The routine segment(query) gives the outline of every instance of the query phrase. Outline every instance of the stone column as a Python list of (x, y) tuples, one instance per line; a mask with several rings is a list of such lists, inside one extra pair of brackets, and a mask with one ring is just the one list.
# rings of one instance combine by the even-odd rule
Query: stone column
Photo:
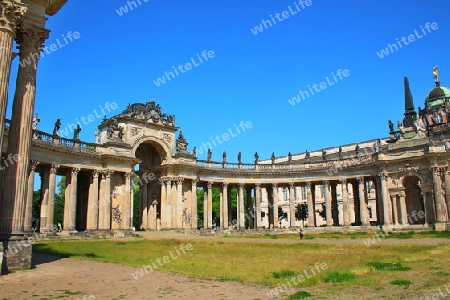
[(102, 172), (102, 179), (100, 184), (99, 219), (99, 230), (110, 230), (111, 228), (111, 176), (113, 173), (113, 171), (107, 170)]
[(208, 197), (207, 201), (208, 215), (208, 220), (207, 227), (208, 229), (212, 229), (212, 205), (213, 197), (212, 192), (213, 182), (208, 182)]
[(183, 184), (184, 178), (180, 177), (178, 177), (177, 179), (176, 177), (177, 187), (177, 191), (176, 216), (177, 223), (176, 227), (179, 229), (183, 228)]
[(326, 226), (329, 227), (333, 226), (332, 207), (332, 198), (330, 189), (330, 185), (328, 180), (326, 180), (322, 183), (324, 184), (325, 192), (325, 199), (326, 219)]
[(429, 211), (428, 204), (433, 202), (432, 195), (432, 185), (430, 184), (422, 184), (421, 187), (422, 192), (423, 196), (423, 204), (424, 208), (425, 218), (424, 226), (427, 227), (429, 226), (430, 222), (430, 216), (431, 212)]
[(448, 167), (443, 169), (445, 173), (445, 178), (444, 176), (445, 184), (445, 194), (447, 209), (447, 218), (449, 218), (450, 220), (450, 168)]
[(244, 213), (247, 219), (247, 224), (249, 229), (252, 229), (253, 227), (254, 220), (253, 219), (254, 214), (253, 203), (251, 195), (251, 187), (247, 186), (246, 191), (246, 206), (247, 210), (246, 214), (244, 211)]
[(41, 200), (40, 215), (39, 230), (41, 233), (45, 231), (47, 222), (48, 206), (49, 181), (49, 171), (47, 167), (45, 167), (44, 171), (40, 174), (41, 182)]
[(405, 200), (406, 196), (405, 194), (400, 194), (399, 197), (400, 206), (401, 220), (402, 225), (408, 225), (407, 215), (406, 198)]
[(176, 178), (172, 178), (171, 193), (171, 200), (170, 198), (171, 204), (171, 228), (173, 229), (177, 228), (177, 219), (178, 207), (177, 202), (178, 196), (177, 191)]
[(50, 167), (49, 179), (49, 183), (48, 202), (48, 206), (47, 219), (46, 226), (49, 230), (53, 227), (54, 223), (54, 206), (56, 191), (56, 174), (59, 167), (59, 165), (53, 164), (52, 165), (51, 169)]
[(69, 209), (68, 226), (64, 229), (70, 231), (74, 231), (76, 227), (76, 217), (77, 195), (77, 183), (78, 177), (77, 177), (80, 170), (80, 168), (76, 168), (72, 168), (71, 173), (71, 183), (70, 188), (71, 186), (70, 197), (70, 202), (65, 204), (69, 206)]
[[(272, 194), (271, 192), (272, 200), (272, 208), (270, 208), (270, 202), (269, 205), (269, 209), (268, 207), (269, 212), (272, 211), (273, 217), (273, 228), (277, 228), (279, 227), (278, 220), (278, 192), (277, 183), (273, 183), (272, 186)], [(269, 221), (269, 228), (270, 226), (270, 219)]]
[(222, 196), (221, 215), (221, 225), (220, 225), (222, 230), (228, 229), (228, 221), (229, 223), (228, 216), (228, 200), (229, 202), (228, 195), (228, 183), (226, 182), (222, 184)]
[(237, 208), (238, 212), (237, 213), (238, 225), (239, 229), (245, 229), (245, 216), (244, 199), (243, 190), (246, 184), (240, 183), (238, 185), (238, 199)]
[(315, 209), (312, 194), (311, 186), (312, 186), (311, 182), (308, 181), (306, 184), (307, 201), (308, 211), (308, 227), (315, 227)]
[(167, 227), (167, 219), (166, 215), (167, 207), (167, 199), (165, 182), (165, 178), (161, 177), (159, 180), (159, 184), (161, 185), (161, 200), (160, 213), (161, 229), (166, 229)]
[(342, 189), (343, 207), (343, 226), (349, 226), (351, 225), (350, 216), (350, 208), (348, 196), (348, 184), (345, 178), (340, 180)]
[(289, 183), (289, 208), (290, 212), (289, 213), (290, 227), (293, 228), (295, 227), (295, 191), (294, 193), (295, 186), (293, 182)]
[(342, 225), (341, 219), (340, 221), (339, 219), (339, 209), (338, 205), (337, 188), (337, 184), (336, 182), (332, 182), (330, 185), (331, 195), (331, 205), (333, 221), (334, 226), (338, 226)]
[(142, 193), (141, 201), (142, 209), (142, 215), (141, 230), (147, 230), (148, 228), (148, 211), (149, 207), (148, 190), (148, 182), (143, 182), (142, 185), (141, 189)]
[(198, 180), (197, 179), (193, 179), (191, 183), (192, 186), (191, 189), (191, 228), (197, 228), (198, 218), (198, 211), (197, 192), (197, 184)]
[(32, 27), (22, 23), (15, 39), (20, 50), (19, 55), (21, 60), (29, 60), (33, 63), (21, 65), (20, 64), (16, 82), (16, 87), (12, 111), (11, 125), (9, 130), (7, 154), (18, 158), (16, 162), (8, 167), (5, 171), (4, 188), (5, 186), (3, 198), (0, 204), (1, 209), (0, 214), (0, 235), (22, 235), (23, 231), (23, 222), (25, 206), (27, 196), (26, 192), (29, 167), (29, 159), (31, 147), (32, 116), (33, 116), (35, 96), (37, 63), (42, 46), (49, 34), (48, 30)]
[(8, 96), (8, 90), (12, 57), (12, 50), (13, 40), (16, 36), (16, 27), (27, 10), (27, 6), (20, 2), (9, 0), (0, 1), (0, 153), (3, 145), (4, 125)]
[(391, 209), (393, 216), (393, 223), (394, 225), (398, 225), (398, 216), (397, 199), (397, 195), (390, 195), (391, 199), (392, 211)]
[(165, 215), (166, 221), (166, 229), (170, 229), (173, 227), (172, 218), (172, 204), (173, 206), (172, 199), (172, 183), (171, 178), (166, 178), (165, 182), (166, 184), (166, 196), (167, 202)]
[(255, 221), (254, 219), (255, 223), (254, 228), (257, 230), (261, 228), (262, 228), (261, 219), (261, 184), (259, 183), (255, 183)]
[(125, 188), (123, 196), (124, 209), (123, 212), (123, 223), (122, 228), (127, 230), (131, 229), (133, 225), (132, 222), (133, 199), (132, 195), (133, 191), (132, 184), (132, 180), (134, 177), (134, 173), (132, 172), (126, 172), (124, 175), (125, 184)]
[(204, 194), (203, 199), (203, 228), (205, 229), (209, 228), (207, 227), (208, 223), (208, 187), (209, 186), (205, 185), (203, 187)]
[(89, 189), (88, 209), (87, 214), (87, 230), (97, 230), (98, 228), (98, 220), (99, 198), (99, 188), (98, 181), (99, 171), (97, 170), (93, 170), (91, 176), (91, 183)]
[(365, 182), (364, 177), (359, 177), (357, 178), (358, 184), (358, 189), (360, 208), (360, 213), (361, 225), (364, 226), (368, 226), (370, 225), (370, 221), (368, 209), (366, 202), (365, 195)]
[(28, 178), (27, 195), (27, 199), (25, 211), (24, 224), (24, 232), (31, 232), (32, 230), (32, 216), (33, 196), (34, 182), (36, 166), (40, 163), (36, 161), (32, 161), (30, 165), (30, 169)]
[(448, 220), (445, 215), (446, 210), (445, 207), (445, 203), (443, 198), (442, 191), (441, 168), (435, 167), (432, 168), (433, 176), (434, 194), (436, 210), (436, 222), (438, 223), (442, 223), (448, 221)]
[[(69, 227), (70, 206), (69, 204), (71, 200), (71, 180), (70, 173), (66, 174), (66, 180), (64, 204), (64, 211), (63, 226), (63, 230), (67, 230), (65, 229)], [(48, 192), (47, 194), (47, 200), (48, 198)], [(47, 208), (45, 213), (47, 214)], [(44, 198), (45, 200), (45, 196), (44, 194)]]
[(388, 179), (388, 175), (386, 172), (382, 172), (378, 175), (380, 176), (381, 194), (381, 198), (383, 205), (383, 226), (388, 228), (391, 224), (391, 219), (389, 215), (391, 212), (389, 205), (390, 200), (387, 185)]

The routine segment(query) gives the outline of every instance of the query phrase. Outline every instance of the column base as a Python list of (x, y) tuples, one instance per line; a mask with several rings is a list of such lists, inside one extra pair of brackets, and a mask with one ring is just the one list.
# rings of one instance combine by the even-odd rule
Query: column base
[(443, 222), (436, 222), (434, 228), (435, 226), (435, 230), (438, 231), (442, 231), (446, 230), (447, 227), (447, 223)]
[(20, 270), (24, 270), (31, 269), (32, 246), (24, 235), (15, 235), (6, 239), (0, 240), (1, 244), (0, 248), (3, 250), (0, 256), (1, 265), (0, 270), (1, 274), (6, 274), (13, 271)]
[(381, 229), (386, 232), (393, 231), (393, 226), (390, 224), (386, 224), (388, 225), (381, 225)]

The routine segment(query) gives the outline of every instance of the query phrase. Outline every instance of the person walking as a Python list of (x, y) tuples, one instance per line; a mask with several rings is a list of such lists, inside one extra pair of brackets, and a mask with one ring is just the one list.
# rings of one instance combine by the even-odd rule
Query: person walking
[(300, 240), (302, 240), (304, 236), (302, 228), (300, 228), (299, 233)]

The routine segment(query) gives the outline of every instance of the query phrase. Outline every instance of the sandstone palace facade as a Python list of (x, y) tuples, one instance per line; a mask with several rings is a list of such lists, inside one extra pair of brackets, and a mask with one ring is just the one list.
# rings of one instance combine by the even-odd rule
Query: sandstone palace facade
[[(58, 135), (59, 119), (52, 134), (38, 130), (37, 120), (33, 119), (36, 82), (37, 59), (31, 64), (19, 66), (11, 120), (6, 120), (5, 115), (13, 39), (18, 43), (20, 60), (39, 56), (39, 52), (49, 33), (45, 26), (46, 16), (52, 16), (65, 4), (66, 0), (7, 0), (1, 2), (0, 46), (3, 50), (0, 61), (1, 98), (0, 115), (0, 146), (2, 157), (0, 177), (0, 239), (5, 250), (23, 240), (32, 230), (32, 202), (35, 177), (39, 174), (41, 186), (41, 200), (38, 230), (43, 231), (54, 226), (54, 204), (57, 175), (66, 177), (63, 232), (99, 231), (126, 232), (133, 230), (133, 186), (137, 175), (139, 188), (139, 219), (136, 230), (196, 229), (200, 224), (206, 229), (218, 228), (226, 230), (290, 228), (302, 226), (336, 229), (341, 228), (380, 228), (387, 230), (406, 228), (426, 228), (445, 229), (449, 220), (450, 194), (449, 142), (450, 138), (450, 89), (441, 86), (435, 69), (435, 85), (426, 96), (424, 109), (415, 110), (407, 79), (405, 78), (405, 113), (398, 117), (404, 120), (395, 125), (390, 120), (388, 137), (313, 151), (260, 160), (256, 153), (254, 162), (242, 163), (239, 154), (237, 162), (228, 162), (226, 153), (220, 154), (220, 159), (214, 159), (210, 150), (206, 161), (197, 159), (195, 149), (189, 150), (188, 143), (176, 123), (174, 115), (166, 115), (155, 101), (125, 106), (123, 112), (101, 122), (96, 143), (90, 143), (79, 140), (77, 128), (73, 140)], [(5, 255), (3, 267), (11, 270), (30, 266), (31, 247), (23, 247), (14, 254)], [(296, 220), (295, 213), (299, 203), (307, 206), (306, 223)], [(198, 215), (198, 189), (204, 190), (203, 215)], [(218, 201), (221, 214), (213, 220), (213, 201)], [(220, 188), (220, 199), (213, 199), (213, 188)], [(232, 200), (237, 202), (237, 210), (231, 207)], [(279, 219), (279, 206), (283, 212), (283, 218)]]

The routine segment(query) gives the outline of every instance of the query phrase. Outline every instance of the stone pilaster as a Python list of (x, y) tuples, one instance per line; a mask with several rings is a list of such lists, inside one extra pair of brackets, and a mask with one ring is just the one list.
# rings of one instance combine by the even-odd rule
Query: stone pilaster
[(241, 183), (238, 184), (237, 203), (237, 225), (239, 229), (244, 229), (245, 227), (245, 218), (244, 199), (243, 190), (245, 186), (245, 184)]
[(46, 227), (49, 229), (53, 227), (54, 223), (54, 208), (56, 192), (56, 176), (59, 165), (55, 164), (52, 164), (49, 175), (49, 181), (48, 202), (48, 207), (47, 218)]
[[(102, 179), (100, 185), (100, 189), (99, 212), (99, 230), (111, 230), (111, 208), (112, 210), (111, 203), (111, 177), (114, 172), (110, 170), (102, 171)], [(73, 195), (71, 198), (73, 199)]]
[(261, 217), (261, 184), (259, 183), (255, 183), (255, 223), (254, 228), (257, 230), (261, 228), (262, 228)]
[(400, 194), (399, 197), (400, 208), (401, 220), (402, 225), (408, 225), (407, 214), (406, 199), (406, 195), (404, 194)]
[(172, 178), (171, 193), (171, 228), (173, 229), (177, 228), (177, 220), (178, 206), (177, 202), (178, 197), (177, 190), (176, 178)]
[(325, 192), (325, 199), (326, 219), (326, 226), (329, 227), (333, 226), (332, 207), (332, 199), (331, 195), (330, 184), (328, 180), (326, 180), (322, 183), (324, 184)]
[(291, 228), (295, 227), (295, 191), (294, 193), (295, 186), (293, 182), (289, 183), (289, 214), (290, 226)]
[(91, 183), (89, 189), (88, 207), (87, 216), (87, 230), (98, 230), (98, 220), (99, 198), (99, 183), (98, 179), (99, 175), (99, 170), (94, 170), (91, 174)]
[(446, 211), (445, 204), (442, 193), (441, 168), (435, 167), (433, 167), (432, 170), (433, 176), (434, 196), (435, 200), (436, 218), (436, 222), (438, 223), (442, 223), (448, 221), (448, 220), (445, 213)]
[(35, 172), (37, 165), (38, 167), (39, 162), (35, 161), (31, 161), (30, 168), (29, 176), (28, 177), (27, 196), (27, 200), (25, 209), (24, 224), (24, 232), (31, 232), (32, 230), (32, 217), (33, 195), (34, 184)]
[(8, 0), (4, 0), (0, 2), (0, 153), (3, 145), (4, 125), (8, 96), (8, 90), (11, 66), (13, 40), (16, 36), (16, 27), (27, 10), (27, 6), (20, 1)]
[[(161, 186), (161, 198), (160, 213), (161, 229), (166, 229), (167, 227), (167, 218), (166, 214), (167, 208), (167, 192), (165, 184), (165, 178), (160, 177), (162, 178), (159, 179), (159, 183)], [(140, 204), (142, 202), (141, 200)]]
[(166, 222), (166, 229), (168, 229), (172, 228), (173, 225), (172, 220), (172, 215), (171, 217), (172, 211), (172, 204), (173, 206), (172, 199), (172, 182), (170, 178), (166, 178), (165, 182), (166, 184), (166, 196), (167, 202), (165, 214)]
[(341, 179), (340, 182), (341, 182), (342, 194), (343, 202), (342, 200), (343, 206), (343, 226), (349, 226), (351, 225), (350, 218), (350, 208), (348, 196), (348, 184), (346, 180), (347, 179)]
[(381, 198), (383, 209), (383, 227), (387, 227), (391, 226), (391, 220), (390, 216), (391, 210), (389, 206), (390, 200), (389, 194), (387, 186), (388, 180), (388, 174), (385, 172), (381, 172), (380, 174), (379, 172), (381, 191)]
[(370, 224), (369, 212), (368, 209), (365, 197), (365, 182), (364, 177), (359, 177), (357, 178), (358, 184), (358, 189), (360, 208), (360, 213), (361, 225), (365, 226), (369, 226)]
[(445, 173), (444, 179), (445, 183), (445, 195), (447, 210), (447, 218), (449, 218), (450, 220), (450, 167), (449, 169), (448, 167), (443, 169)]
[(125, 187), (123, 197), (124, 208), (123, 211), (123, 223), (122, 228), (128, 230), (132, 228), (133, 224), (132, 220), (133, 198), (133, 193), (132, 180), (134, 177), (134, 173), (132, 172), (126, 172), (125, 174), (124, 172)]
[(183, 184), (184, 178), (180, 177), (178, 177), (177, 179), (176, 177), (177, 187), (177, 193), (176, 212), (176, 217), (177, 223), (176, 227), (180, 229), (181, 228), (183, 228), (182, 219), (183, 221)]
[(222, 184), (222, 194), (221, 213), (221, 225), (220, 223), (221, 229), (228, 229), (228, 183), (227, 184), (226, 182)]
[(21, 60), (29, 60), (33, 63), (20, 65), (16, 82), (16, 87), (12, 111), (11, 125), (9, 130), (7, 154), (17, 155), (18, 159), (16, 163), (9, 166), (5, 172), (4, 193), (2, 201), (0, 204), (1, 209), (0, 214), (0, 234), (22, 234), (23, 230), (23, 224), (24, 212), (27, 195), (27, 183), (29, 168), (29, 159), (31, 147), (31, 140), (32, 118), (34, 109), (37, 63), (42, 46), (49, 34), (48, 30), (37, 28), (22, 24), (15, 39), (20, 50), (19, 55)]
[(64, 230), (70, 231), (74, 231), (76, 227), (76, 220), (77, 194), (78, 178), (78, 174), (81, 168), (73, 167), (70, 173), (71, 177), (70, 178), (71, 183), (70, 186), (70, 195), (69, 202), (64, 204), (68, 206), (68, 223), (65, 227)]
[(197, 228), (198, 220), (198, 209), (197, 190), (197, 185), (198, 181), (197, 179), (193, 179), (191, 182), (191, 227), (193, 228)]
[(398, 214), (397, 199), (397, 195), (390, 195), (391, 199), (392, 212), (393, 216), (393, 223), (394, 225), (398, 225)]
[[(40, 172), (41, 186), (41, 202), (40, 213), (39, 230), (41, 233), (45, 231), (46, 226), (47, 222), (48, 206), (49, 182), (49, 173), (48, 168), (45, 168), (43, 172), (41, 174)], [(69, 193), (68, 194), (66, 190), (66, 198)], [(66, 213), (64, 213), (65, 217)]]
[(312, 186), (311, 182), (307, 182), (306, 185), (307, 200), (308, 212), (308, 219), (307, 224), (308, 222), (308, 227), (315, 227), (315, 210), (312, 192)]

